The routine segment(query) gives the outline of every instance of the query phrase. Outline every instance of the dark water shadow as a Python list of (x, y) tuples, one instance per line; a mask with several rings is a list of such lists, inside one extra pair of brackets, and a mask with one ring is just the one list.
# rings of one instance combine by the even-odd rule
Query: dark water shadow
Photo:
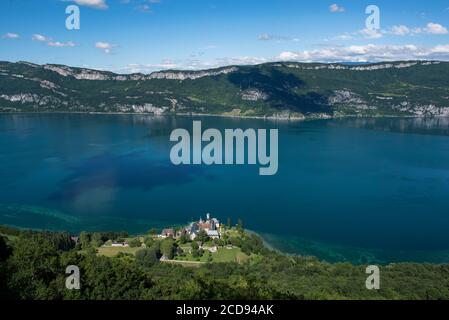
[(196, 166), (176, 166), (167, 161), (148, 159), (143, 152), (134, 152), (123, 155), (115, 155), (109, 153), (94, 157), (88, 159), (78, 166), (72, 168), (72, 173), (61, 181), (59, 190), (51, 195), (48, 199), (55, 201), (65, 201), (73, 199), (90, 189), (101, 188), (122, 188), (139, 189), (147, 191), (157, 187), (169, 185), (179, 185), (191, 183), (199, 176), (203, 176), (210, 180), (212, 178), (205, 175), (203, 168)]

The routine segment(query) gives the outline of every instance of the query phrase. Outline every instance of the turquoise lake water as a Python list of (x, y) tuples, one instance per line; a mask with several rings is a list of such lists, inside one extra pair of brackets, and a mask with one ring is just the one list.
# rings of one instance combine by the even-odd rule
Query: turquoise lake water
[[(149, 228), (184, 224), (208, 213), (222, 220), (242, 218), (246, 227), (259, 233), (274, 247), (286, 252), (317, 256), (328, 261), (377, 262), (414, 261), (449, 262), (449, 120), (444, 118), (422, 119), (358, 119), (288, 122), (212, 117), (156, 117), (137, 115), (3, 114), (0, 119), (0, 223), (20, 227), (70, 231), (74, 233), (84, 230), (124, 230), (134, 233), (146, 232)], [(276, 176), (258, 176), (258, 166), (173, 166), (169, 159), (170, 148), (169, 135), (174, 128), (191, 129), (193, 120), (201, 120), (204, 128), (279, 128), (279, 170)]]

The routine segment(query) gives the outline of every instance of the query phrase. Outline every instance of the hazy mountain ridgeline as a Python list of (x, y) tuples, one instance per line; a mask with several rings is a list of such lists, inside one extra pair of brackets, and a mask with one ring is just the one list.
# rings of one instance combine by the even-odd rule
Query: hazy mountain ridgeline
[(272, 116), (282, 118), (323, 118), (353, 115), (366, 116), (396, 115), (413, 116), (449, 116), (449, 62), (425, 61), (400, 61), (361, 65), (280, 62), (249, 66), (232, 66), (200, 71), (162, 71), (149, 74), (132, 74), (124, 75), (101, 71), (57, 65), (38, 65), (25, 62), (0, 62), (0, 111), (9, 112), (29, 111), (114, 112), (165, 114), (183, 114), (187, 113), (232, 115), (237, 116)]

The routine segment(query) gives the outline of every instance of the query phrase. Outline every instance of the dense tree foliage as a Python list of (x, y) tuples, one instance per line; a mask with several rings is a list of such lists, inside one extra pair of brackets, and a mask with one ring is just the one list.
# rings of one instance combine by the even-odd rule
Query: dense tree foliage
[(186, 234), (182, 234), (179, 239), (180, 244), (185, 244), (190, 241), (190, 239), (188, 235)]
[[(246, 234), (240, 239), (242, 248), (251, 253), (259, 253), (255, 258), (243, 263), (209, 263), (197, 268), (190, 268), (159, 262), (160, 255), (169, 255), (176, 247), (173, 240), (154, 241), (151, 246), (138, 250), (136, 255), (122, 254), (112, 258), (97, 255), (95, 247), (91, 246), (81, 251), (71, 243), (68, 245), (65, 233), (29, 232), (20, 232), (8, 239), (0, 237), (0, 298), (21, 299), (449, 299), (449, 265), (442, 265), (405, 263), (388, 265), (381, 267), (381, 290), (371, 291), (365, 288), (366, 266), (357, 266), (345, 263), (331, 264), (309, 257), (288, 256), (267, 250), (262, 246), (261, 241), (256, 235)], [(80, 268), (81, 278), (81, 290), (69, 290), (65, 288), (65, 270), (68, 265), (75, 265)], [(198, 250), (198, 246), (193, 242), (193, 247)]]
[(200, 248), (197, 242), (195, 240), (191, 245), (191, 253), (194, 258), (197, 258), (202, 256), (203, 252)]
[(209, 239), (209, 238), (206, 231), (204, 230), (200, 230), (198, 233), (196, 238), (195, 239), (195, 240), (200, 242), (203, 243), (207, 242)]
[(161, 253), (165, 258), (169, 259), (173, 259), (175, 252), (175, 243), (173, 239), (171, 238), (165, 238), (160, 244), (160, 249)]
[(238, 231), (241, 233), (245, 232), (244, 231), (244, 227), (243, 222), (241, 219), (238, 219), (237, 227), (236, 225)]
[(96, 232), (90, 233), (84, 231), (80, 233), (78, 242), (81, 249), (86, 249), (92, 246), (94, 247), (98, 247), (109, 241), (124, 242), (124, 238), (128, 237), (128, 232)]
[(4, 237), (0, 236), (0, 263), (4, 262), (9, 256), (11, 252), (6, 240)]
[(140, 247), (141, 245), (141, 243), (139, 239), (138, 238), (134, 238), (132, 239), (131, 239), (128, 243), (130, 247)]
[(155, 242), (153, 238), (149, 236), (148, 236), (144, 238), (144, 243), (146, 247), (150, 247), (154, 245)]
[(9, 257), (11, 253), (11, 250), (7, 243), (6, 239), (4, 237), (0, 236), (0, 299), (8, 297), (9, 293), (7, 289), (6, 276), (6, 261)]
[(144, 248), (136, 252), (136, 261), (140, 266), (148, 268), (154, 265), (159, 262), (158, 254), (157, 250), (154, 248)]

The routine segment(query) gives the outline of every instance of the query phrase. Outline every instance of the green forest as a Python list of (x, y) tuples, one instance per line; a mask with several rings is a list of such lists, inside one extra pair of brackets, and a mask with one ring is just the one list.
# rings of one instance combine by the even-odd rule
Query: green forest
[[(66, 232), (25, 231), (0, 226), (0, 298), (17, 300), (24, 299), (63, 300), (81, 299), (96, 300), (169, 300), (178, 299), (201, 300), (205, 299), (220, 300), (236, 299), (251, 300), (259, 299), (266, 300), (291, 299), (295, 300), (348, 299), (399, 299), (428, 300), (449, 299), (449, 265), (404, 263), (381, 266), (381, 290), (369, 290), (365, 288), (366, 266), (343, 263), (330, 264), (311, 257), (291, 256), (269, 250), (262, 245), (258, 236), (239, 231), (240, 237), (236, 244), (253, 258), (238, 262), (217, 262), (209, 261), (196, 267), (190, 267), (160, 262), (159, 256), (174, 254), (177, 244), (171, 239), (149, 241), (147, 246), (132, 254), (121, 253), (111, 257), (98, 254), (99, 243), (125, 237), (127, 233), (84, 233), (76, 244)], [(65, 271), (68, 265), (77, 265), (80, 270), (81, 290), (67, 290), (65, 284), (67, 275)]]

